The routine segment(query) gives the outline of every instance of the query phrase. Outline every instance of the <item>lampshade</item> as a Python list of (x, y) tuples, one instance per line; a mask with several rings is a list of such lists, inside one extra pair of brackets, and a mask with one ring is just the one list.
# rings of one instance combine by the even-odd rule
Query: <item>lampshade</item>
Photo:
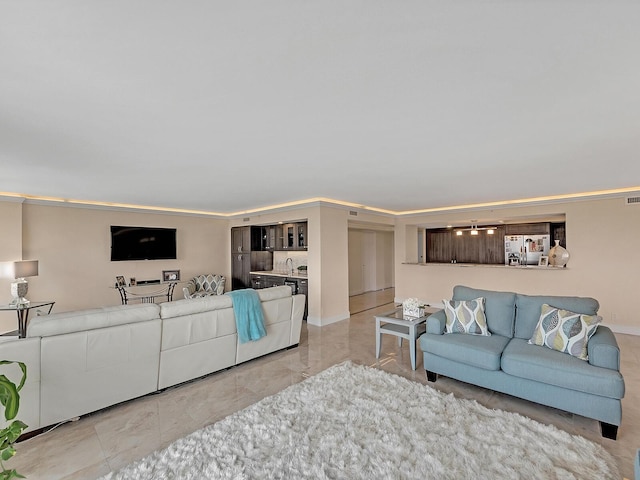
[(31, 260), (29, 261), (20, 261), (14, 262), (14, 279), (23, 278), (27, 277), (38, 276), (38, 260)]

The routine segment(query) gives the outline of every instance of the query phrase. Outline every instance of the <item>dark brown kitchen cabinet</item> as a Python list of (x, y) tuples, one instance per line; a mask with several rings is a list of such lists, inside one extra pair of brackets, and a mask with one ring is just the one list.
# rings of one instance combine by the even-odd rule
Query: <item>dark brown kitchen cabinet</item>
[(296, 235), (296, 239), (297, 243), (296, 247), (301, 250), (307, 250), (307, 222), (302, 222), (297, 224), (296, 225), (297, 232)]
[(551, 224), (548, 222), (541, 222), (539, 223), (511, 224), (504, 225), (505, 228), (504, 233), (506, 235), (549, 235), (551, 232)]
[(249, 253), (251, 250), (251, 227), (248, 226), (244, 227), (233, 227), (231, 230), (231, 239), (232, 243), (231, 248), (232, 253)]
[(456, 231), (452, 229), (426, 229), (427, 247), (427, 263), (451, 263), (498, 264), (504, 263), (504, 227), (500, 226), (495, 228), (493, 234), (488, 234), (486, 230), (480, 230), (477, 235), (471, 235), (469, 230), (463, 231), (462, 235), (456, 235)]
[(250, 273), (251, 269), (251, 253), (232, 253), (232, 290), (251, 288), (251, 277)]
[(300, 279), (302, 280), (298, 280), (298, 293), (301, 294), (305, 295), (305, 305), (303, 317), (306, 321), (308, 314), (308, 280), (304, 279)]
[(504, 264), (504, 228), (501, 226), (495, 229), (494, 234), (490, 235), (486, 234), (486, 231), (481, 231), (478, 236), (479, 243), (478, 254), (479, 254), (477, 263), (484, 264)]
[(463, 232), (468, 235), (457, 236), (454, 232), (452, 236), (452, 241), (454, 248), (454, 258), (457, 263), (479, 263), (481, 245), (482, 241), (481, 235), (470, 236), (469, 232)]
[(285, 285), (285, 279), (284, 277), (274, 276), (266, 276), (266, 287), (282, 286)]
[(267, 225), (263, 226), (251, 226), (251, 251), (272, 251), (276, 249), (276, 225)]
[(266, 229), (266, 240), (265, 249), (269, 251), (275, 250), (276, 246), (276, 225), (270, 225), (265, 227)]
[(247, 288), (251, 288), (251, 282), (250, 271), (262, 270), (271, 270), (273, 266), (273, 253), (269, 251), (253, 250), (256, 239), (256, 227), (247, 226), (245, 227), (233, 227), (231, 230), (231, 268), (231, 286), (232, 290)]
[(252, 274), (250, 277), (251, 277), (251, 288), (256, 289), (266, 288), (265, 287), (265, 280), (263, 276), (261, 275)]
[(454, 259), (451, 241), (452, 236), (450, 230), (439, 231), (437, 230), (426, 230), (427, 252), (427, 262), (442, 263), (449, 263)]
[(298, 222), (276, 225), (275, 228), (275, 235), (276, 241), (275, 250), (285, 251), (294, 250), (307, 250), (308, 245), (307, 238), (307, 222)]
[(292, 250), (296, 248), (296, 224), (291, 223), (289, 224), (285, 224), (281, 227), (283, 227), (283, 249)]

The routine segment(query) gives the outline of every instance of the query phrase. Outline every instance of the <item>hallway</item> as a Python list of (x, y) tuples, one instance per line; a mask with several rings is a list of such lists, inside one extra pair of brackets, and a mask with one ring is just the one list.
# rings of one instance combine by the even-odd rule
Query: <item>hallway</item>
[[(396, 288), (392, 287), (384, 289), (365, 293), (349, 297), (349, 310), (351, 315), (353, 315), (368, 310), (384, 305), (394, 303), (395, 289)], [(393, 306), (389, 305), (390, 309)]]

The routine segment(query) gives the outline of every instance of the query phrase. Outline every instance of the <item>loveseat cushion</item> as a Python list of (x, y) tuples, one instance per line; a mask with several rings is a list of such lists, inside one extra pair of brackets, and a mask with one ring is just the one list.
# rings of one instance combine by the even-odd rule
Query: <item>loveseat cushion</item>
[(509, 375), (586, 393), (610, 398), (621, 399), (624, 395), (625, 388), (623, 378), (619, 372), (605, 368), (595, 367), (584, 361), (572, 356), (540, 346), (528, 344), (526, 340), (514, 338), (507, 345), (502, 356), (502, 370)]
[[(468, 365), (494, 371), (500, 369), (502, 351), (508, 343), (510, 338), (497, 335), (486, 336), (470, 335), (441, 335), (425, 334), (420, 337), (420, 345), (423, 351), (427, 351), (432, 354), (451, 360)], [(428, 365), (424, 367), (428, 370)]]
[(546, 304), (558, 308), (581, 314), (592, 315), (596, 315), (599, 309), (599, 305), (598, 301), (592, 298), (585, 297), (563, 296), (534, 296), (517, 294), (515, 302), (516, 308), (515, 337), (527, 340), (531, 338), (541, 315), (542, 304)]
[(512, 292), (503, 292), (482, 290), (458, 285), (454, 287), (453, 294), (453, 300), (473, 300), (479, 297), (485, 297), (485, 312), (488, 328), (491, 333), (511, 338), (514, 332), (515, 306), (516, 294)]

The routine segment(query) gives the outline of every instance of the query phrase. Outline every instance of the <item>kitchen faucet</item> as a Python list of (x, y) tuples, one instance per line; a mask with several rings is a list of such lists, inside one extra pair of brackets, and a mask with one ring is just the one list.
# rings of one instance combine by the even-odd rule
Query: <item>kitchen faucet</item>
[(293, 266), (293, 260), (289, 257), (287, 257), (285, 263), (286, 267), (292, 276), (294, 271)]

